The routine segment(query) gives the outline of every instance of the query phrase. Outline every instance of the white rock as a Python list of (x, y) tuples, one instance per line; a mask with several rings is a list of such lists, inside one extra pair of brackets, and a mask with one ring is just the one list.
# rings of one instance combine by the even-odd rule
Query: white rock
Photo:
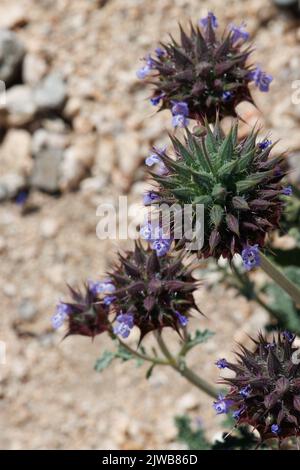
[(37, 86), (34, 91), (34, 101), (39, 111), (52, 110), (59, 110), (63, 106), (66, 99), (67, 94), (66, 85), (64, 81), (59, 73), (55, 72), (45, 77)]
[(35, 161), (31, 178), (31, 185), (38, 188), (52, 193), (58, 191), (59, 187), (60, 169), (63, 156), (63, 152), (59, 149), (46, 149), (45, 151), (41, 152)]
[(18, 192), (21, 188), (25, 186), (25, 179), (23, 176), (16, 173), (8, 173), (5, 175), (0, 177), (0, 201), (3, 200), (10, 199), (16, 196)]
[(96, 152), (95, 160), (95, 164), (93, 168), (93, 174), (95, 175), (104, 174), (111, 175), (116, 161), (117, 152), (115, 143), (113, 139), (104, 139), (102, 138), (99, 143)]
[(29, 321), (31, 320), (37, 315), (38, 311), (36, 305), (32, 303), (29, 299), (23, 299), (20, 304), (19, 307), (19, 315), (22, 320)]
[(28, 13), (24, 5), (22, 5), (15, 3), (16, 4), (6, 4), (0, 7), (0, 28), (5, 28), (10, 29), (16, 27), (24, 26), (28, 21)]
[(86, 193), (101, 193), (104, 189), (106, 185), (107, 181), (107, 177), (104, 175), (100, 175), (96, 177), (92, 177), (84, 179), (80, 184), (80, 190)]
[(31, 150), (31, 135), (26, 130), (18, 129), (10, 129), (7, 133), (0, 149), (0, 161), (1, 159), (0, 173), (4, 174), (11, 171), (15, 171), (20, 174), (27, 175), (30, 173), (32, 167)]
[(199, 406), (199, 399), (192, 393), (186, 393), (176, 401), (176, 409), (179, 410), (183, 411), (187, 411), (195, 409)]
[(16, 127), (25, 125), (32, 121), (34, 117), (36, 110), (37, 109), (33, 99), (33, 95), (32, 91), (30, 87), (26, 85), (17, 85), (7, 90), (6, 95), (6, 103), (4, 107), (0, 110), (0, 121), (3, 125), (8, 126), (16, 126)]
[(116, 140), (117, 151), (118, 165), (121, 171), (128, 177), (134, 178), (134, 173), (140, 164), (143, 157), (140, 152), (139, 139), (138, 133), (134, 132), (130, 132), (128, 133), (124, 133), (119, 135)]
[(75, 117), (79, 112), (82, 106), (82, 101), (77, 97), (72, 97), (68, 99), (64, 108), (63, 113), (65, 117), (71, 119)]
[(78, 136), (70, 147), (66, 149), (61, 170), (60, 187), (63, 190), (77, 189), (79, 183), (87, 174), (90, 170), (93, 164), (95, 155), (96, 143), (97, 139), (95, 135), (90, 134), (85, 136)]
[(32, 86), (38, 84), (43, 78), (47, 72), (48, 66), (45, 60), (40, 56), (36, 54), (32, 53), (27, 53), (24, 58), (22, 71), (23, 81), (27, 84)]
[(40, 226), (40, 232), (42, 236), (42, 237), (47, 239), (55, 237), (57, 234), (59, 229), (59, 225), (57, 221), (56, 220), (51, 218), (47, 218), (47, 219), (42, 220)]
[(32, 144), (32, 153), (34, 156), (38, 155), (41, 150), (48, 148), (54, 148), (63, 150), (67, 147), (70, 141), (70, 138), (68, 134), (54, 132), (50, 132), (45, 129), (41, 128), (36, 131), (33, 135)]

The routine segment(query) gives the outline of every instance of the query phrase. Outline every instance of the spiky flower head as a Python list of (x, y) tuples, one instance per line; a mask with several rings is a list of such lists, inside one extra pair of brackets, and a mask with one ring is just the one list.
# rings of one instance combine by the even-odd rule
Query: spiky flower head
[[(78, 334), (79, 335), (93, 337), (111, 329), (108, 317), (109, 313), (109, 307), (101, 300), (99, 296), (101, 289), (101, 285), (106, 283), (96, 283), (89, 281), (84, 287), (83, 291), (69, 287), (70, 294), (72, 299), (70, 302), (61, 302), (57, 307), (56, 313), (52, 319), (52, 323), (55, 328), (61, 327), (65, 320), (68, 322), (68, 330), (65, 336)], [(107, 285), (112, 286), (108, 282)]]
[[(155, 87), (151, 101), (152, 105), (159, 105), (160, 109), (171, 109), (173, 116), (173, 124), (180, 125), (187, 125), (187, 117), (198, 120), (204, 116), (210, 121), (214, 122), (217, 110), (221, 118), (225, 116), (237, 116), (236, 107), (242, 101), (253, 102), (249, 89), (249, 83), (252, 82), (263, 91), (267, 91), (268, 84), (272, 78), (260, 69), (248, 64), (248, 58), (252, 51), (251, 47), (244, 44), (250, 35), (244, 30), (244, 26), (230, 25), (223, 35), (216, 33), (217, 24), (215, 16), (211, 12), (205, 19), (200, 22), (200, 27), (191, 25), (189, 34), (180, 25), (180, 41), (178, 42), (172, 37), (170, 43), (161, 43), (154, 57), (147, 55), (146, 64), (138, 73), (138, 77), (142, 79), (147, 78), (149, 83)], [(186, 104), (186, 113), (176, 111), (176, 103)]]
[(145, 248), (141, 243), (137, 241), (134, 251), (127, 251), (125, 255), (119, 254), (119, 258), (114, 270), (109, 274), (117, 288), (114, 294), (116, 299), (112, 304), (112, 308), (116, 315), (117, 324), (114, 331), (127, 337), (131, 328), (136, 325), (140, 330), (140, 340), (149, 332), (156, 330), (160, 331), (165, 327), (171, 327), (180, 333), (180, 328), (186, 326), (191, 309), (198, 310), (193, 297), (193, 293), (198, 287), (198, 282), (190, 275), (194, 266), (185, 267), (182, 253), (174, 255), (167, 254), (161, 258), (156, 252), (149, 247)]
[(183, 208), (185, 204), (191, 204), (195, 220), (197, 204), (204, 204), (204, 243), (198, 254), (204, 257), (213, 256), (218, 259), (222, 255), (230, 260), (236, 252), (241, 254), (246, 247), (264, 247), (267, 233), (278, 227), (283, 205), (282, 191), (283, 187), (280, 182), (284, 175), (282, 155), (270, 159), (270, 151), (274, 145), (265, 145), (261, 149), (261, 142), (257, 142), (258, 130), (254, 128), (244, 140), (238, 141), (238, 123), (234, 124), (225, 138), (217, 119), (213, 132), (208, 124), (196, 130), (193, 135), (187, 128), (183, 144), (178, 138), (171, 136), (174, 154), (172, 158), (165, 152), (160, 152), (160, 159), (166, 169), (165, 175), (151, 173), (159, 186), (158, 190), (152, 191), (159, 197), (154, 199), (154, 204), (166, 203), (170, 205), (175, 204)]
[(237, 424), (248, 424), (254, 427), (260, 434), (262, 441), (271, 438), (278, 437), (280, 440), (289, 436), (296, 436), (300, 434), (300, 350), (293, 345), (295, 336), (288, 332), (283, 332), (274, 337), (271, 343), (260, 333), (257, 340), (253, 340), (255, 347), (253, 353), (241, 345), (237, 363), (227, 363), (227, 368), (235, 372), (235, 377), (223, 379), (222, 383), (230, 384), (231, 388), (225, 398), (231, 405)]

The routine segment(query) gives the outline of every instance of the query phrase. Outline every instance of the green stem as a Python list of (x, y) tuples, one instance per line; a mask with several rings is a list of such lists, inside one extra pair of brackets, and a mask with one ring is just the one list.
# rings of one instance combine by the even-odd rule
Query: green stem
[(270, 276), (275, 282), (277, 284), (284, 290), (289, 294), (296, 304), (300, 306), (300, 289), (283, 274), (264, 254), (260, 253), (261, 262), (260, 265), (264, 272)]
[(139, 352), (133, 349), (125, 343), (119, 339), (118, 339), (121, 346), (133, 355), (140, 359), (150, 362), (151, 362), (156, 365), (170, 365), (169, 362), (163, 359), (158, 358), (149, 356), (145, 354)]
[(156, 338), (159, 346), (161, 350), (165, 356), (168, 360), (171, 367), (178, 372), (184, 377), (191, 383), (204, 392), (210, 396), (217, 399), (219, 394), (215, 387), (210, 384), (203, 379), (186, 366), (184, 362), (179, 364), (170, 352), (163, 340), (161, 333), (157, 333)]

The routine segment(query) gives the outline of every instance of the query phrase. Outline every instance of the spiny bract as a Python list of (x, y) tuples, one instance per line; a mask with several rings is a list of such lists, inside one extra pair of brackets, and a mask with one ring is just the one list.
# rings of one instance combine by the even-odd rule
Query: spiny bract
[(159, 258), (155, 251), (148, 248), (144, 248), (141, 243), (137, 242), (134, 251), (128, 251), (124, 256), (119, 253), (119, 261), (113, 271), (108, 274), (116, 287), (114, 294), (116, 299), (112, 304), (112, 308), (117, 315), (127, 314), (132, 317), (132, 326), (137, 326), (140, 330), (140, 340), (149, 332), (155, 330), (160, 330), (165, 327), (173, 327), (178, 333), (180, 328), (187, 324), (190, 309), (198, 310), (192, 294), (198, 287), (198, 283), (191, 275), (193, 266), (185, 267), (183, 263), (183, 254), (178, 254), (174, 256), (168, 255)]
[(278, 333), (278, 337), (269, 343), (261, 333), (257, 340), (253, 340), (256, 346), (253, 353), (241, 345), (241, 351), (237, 355), (239, 359), (237, 364), (227, 363), (226, 367), (235, 372), (235, 377), (223, 379), (222, 383), (230, 384), (231, 388), (225, 399), (235, 411), (234, 415), (238, 424), (246, 423), (252, 425), (260, 434), (262, 440), (277, 437), (281, 439), (290, 436), (300, 435), (300, 350), (293, 345), (295, 337), (289, 332)]
[(220, 37), (216, 35), (212, 23), (212, 18), (209, 14), (207, 23), (202, 32), (199, 27), (191, 25), (190, 33), (188, 34), (180, 27), (181, 40), (179, 44), (172, 36), (170, 43), (161, 43), (156, 58), (148, 56), (147, 63), (151, 74), (148, 81), (156, 88), (151, 99), (153, 104), (160, 104), (160, 109), (171, 109), (177, 101), (186, 103), (188, 110), (188, 116), (193, 119), (201, 120), (204, 116), (210, 121), (214, 121), (217, 110), (221, 118), (225, 116), (237, 116), (236, 107), (242, 101), (253, 102), (249, 89), (249, 84), (254, 78), (255, 66), (247, 64), (247, 60), (252, 51), (251, 46), (245, 47), (241, 38), (237, 39), (236, 28), (231, 28)]
[(68, 330), (65, 336), (73, 335), (75, 334), (92, 337), (112, 329), (108, 319), (109, 312), (109, 308), (101, 301), (99, 297), (87, 283), (84, 287), (84, 293), (71, 287), (69, 287), (70, 292), (73, 302), (64, 302), (68, 309), (67, 319), (68, 323)]
[(242, 141), (238, 142), (238, 123), (234, 124), (226, 137), (222, 132), (218, 121), (216, 121), (213, 133), (208, 124), (193, 134), (187, 128), (184, 143), (180, 142), (178, 138), (171, 136), (175, 158), (170, 158), (165, 151), (158, 154), (166, 169), (164, 176), (151, 173), (160, 186), (158, 191), (153, 191), (158, 197), (153, 204), (166, 203), (170, 205), (175, 203), (183, 208), (185, 204), (191, 204), (196, 215), (196, 204), (204, 204), (204, 244), (198, 255), (204, 257), (213, 256), (218, 259), (222, 254), (225, 258), (232, 258), (235, 253), (241, 253), (246, 245), (264, 247), (267, 233), (278, 227), (283, 205), (282, 194), (283, 187), (280, 182), (284, 175), (282, 156), (269, 158), (272, 146), (269, 141), (257, 142), (258, 130), (254, 130)]

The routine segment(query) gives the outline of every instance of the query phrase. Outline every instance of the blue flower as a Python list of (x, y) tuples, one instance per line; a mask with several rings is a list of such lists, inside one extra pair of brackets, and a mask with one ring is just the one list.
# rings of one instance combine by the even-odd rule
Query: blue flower
[(158, 173), (161, 174), (166, 174), (168, 171), (165, 165), (159, 155), (164, 153), (166, 150), (166, 146), (161, 147), (163, 148), (158, 148), (154, 147), (154, 149), (155, 153), (153, 153), (145, 159), (145, 164), (150, 167), (156, 164), (158, 164)]
[(174, 115), (172, 119), (172, 123), (173, 127), (177, 127), (182, 128), (187, 127), (189, 120), (183, 115), (177, 114), (179, 115)]
[(248, 246), (244, 248), (242, 252), (242, 256), (243, 264), (247, 271), (249, 271), (255, 267), (259, 266), (261, 261), (260, 258), (260, 254), (259, 249), (257, 244), (253, 246)]
[(154, 251), (155, 250), (158, 257), (161, 257), (166, 255), (170, 249), (170, 248), (172, 241), (171, 239), (157, 239), (152, 242), (151, 247)]
[(15, 199), (16, 204), (20, 205), (21, 207), (27, 201), (28, 197), (28, 191), (23, 190), (19, 192), (18, 193)]
[(95, 281), (89, 280), (88, 283), (88, 287), (90, 292), (95, 296), (99, 294), (105, 293), (110, 294), (108, 293), (113, 293), (116, 289), (114, 285), (111, 280), (99, 281)]
[(151, 70), (151, 69), (148, 65), (144, 65), (144, 66), (137, 70), (136, 75), (138, 79), (145, 79), (149, 74)]
[(286, 186), (288, 187), (283, 188), (282, 193), (283, 195), (288, 196), (292, 196), (293, 192), (292, 187), (290, 186)]
[(148, 223), (143, 226), (142, 226), (140, 230), (140, 234), (142, 238), (148, 241), (151, 241), (154, 237), (154, 231), (152, 225), (149, 223)]
[(179, 313), (181, 312), (175, 311), (175, 313), (181, 326), (184, 327), (186, 327), (188, 323), (188, 321), (189, 321), (187, 317), (181, 314)]
[(156, 154), (151, 154), (150, 156), (146, 158), (145, 163), (146, 165), (150, 167), (158, 163), (162, 163), (162, 161), (160, 157)]
[(250, 385), (248, 385), (244, 387), (239, 391), (239, 393), (243, 398), (248, 398), (250, 394), (251, 390), (251, 389)]
[(151, 191), (148, 191), (144, 196), (143, 201), (145, 205), (148, 205), (155, 201), (160, 199), (160, 198), (155, 192)]
[(224, 358), (220, 359), (215, 362), (215, 364), (219, 369), (223, 369), (228, 367), (228, 363), (226, 359)]
[(54, 329), (56, 329), (60, 328), (63, 324), (65, 319), (71, 312), (71, 306), (62, 302), (58, 302), (60, 303), (56, 306), (56, 311), (54, 315), (52, 317), (51, 322)]
[(222, 95), (223, 102), (224, 101), (229, 101), (232, 97), (233, 96), (232, 92), (228, 91), (224, 91)]
[(217, 414), (224, 414), (228, 413), (230, 408), (232, 405), (232, 401), (224, 398), (224, 397), (221, 393), (218, 398), (218, 400), (213, 403), (213, 406), (216, 411)]
[(235, 419), (239, 419), (241, 415), (244, 411), (244, 408), (240, 408), (240, 409), (234, 411), (232, 415), (233, 418)]
[(266, 149), (267, 148), (271, 145), (272, 145), (272, 141), (267, 139), (264, 139), (262, 142), (258, 143), (259, 148), (262, 150)]
[(186, 102), (182, 101), (172, 101), (172, 103), (173, 105), (171, 110), (173, 115), (182, 115), (186, 117), (189, 115), (189, 110), (188, 105)]
[(258, 87), (260, 91), (264, 92), (268, 92), (269, 90), (269, 86), (273, 79), (274, 78), (270, 75), (262, 71), (262, 70), (258, 65), (255, 70), (251, 72), (249, 76), (250, 80), (253, 80), (256, 86), (257, 87)]
[(162, 94), (155, 96), (151, 98), (150, 97), (150, 101), (153, 106), (157, 106), (163, 98), (164, 97), (164, 93), (160, 93)]
[(283, 333), (283, 337), (288, 341), (291, 343), (294, 340), (295, 336), (294, 334), (287, 330), (286, 329)]
[(105, 296), (103, 300), (103, 303), (107, 306), (111, 305), (117, 298), (116, 296)]
[(124, 314), (122, 313), (117, 316), (116, 320), (117, 322), (113, 329), (114, 333), (119, 336), (123, 338), (127, 338), (130, 334), (131, 330), (134, 326), (134, 318), (132, 314), (128, 313)]
[(246, 41), (248, 40), (250, 35), (249, 34), (246, 30), (245, 32), (245, 24), (242, 23), (240, 26), (232, 25), (231, 25), (230, 29), (232, 33), (232, 41), (235, 42), (236, 42), (241, 39), (244, 41)]
[(155, 50), (156, 56), (159, 58), (163, 57), (163, 55), (164, 57), (166, 53), (165, 52), (161, 47), (157, 47)]
[(153, 69), (155, 66), (155, 62), (153, 58), (152, 58), (150, 54), (148, 54), (146, 58), (146, 65), (151, 69)]
[(271, 427), (271, 431), (272, 433), (277, 435), (278, 434), (280, 433), (280, 426), (276, 424), (273, 424)]
[(218, 26), (217, 18), (216, 17), (212, 12), (208, 12), (208, 13), (207, 17), (202, 18), (199, 22), (202, 26), (206, 27), (210, 18), (211, 22), (213, 28), (217, 28)]

